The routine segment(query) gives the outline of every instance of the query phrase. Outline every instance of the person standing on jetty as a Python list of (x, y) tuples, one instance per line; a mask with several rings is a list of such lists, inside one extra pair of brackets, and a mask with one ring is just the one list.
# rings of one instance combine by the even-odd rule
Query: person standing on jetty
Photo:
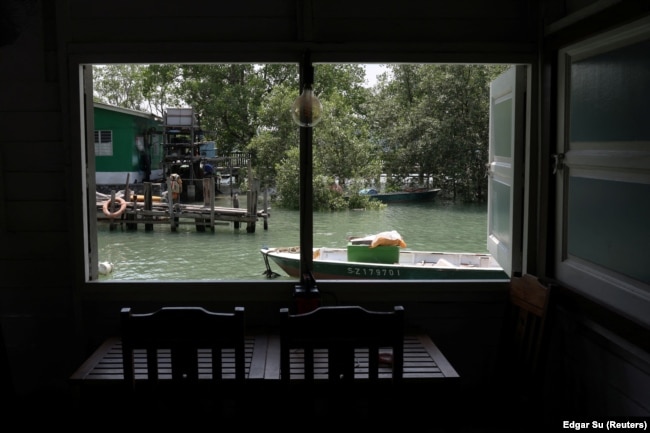
[(169, 180), (171, 185), (170, 186), (172, 197), (173, 202), (176, 203), (180, 201), (180, 195), (182, 191), (182, 181), (181, 176), (175, 173), (171, 173)]

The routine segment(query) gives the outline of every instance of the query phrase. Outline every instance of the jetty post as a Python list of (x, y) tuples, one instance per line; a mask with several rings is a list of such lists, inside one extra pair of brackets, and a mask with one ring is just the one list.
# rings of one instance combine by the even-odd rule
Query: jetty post
[[(233, 208), (239, 208), (239, 200), (238, 195), (239, 194), (235, 193), (232, 200), (233, 200)], [(235, 229), (239, 229), (240, 227), (240, 223), (239, 221), (235, 221), (234, 223), (234, 227)]]
[(264, 193), (263, 198), (263, 205), (264, 213), (265, 217), (264, 218), (263, 227), (265, 231), (268, 230), (268, 187), (265, 185)]
[[(116, 204), (115, 197), (116, 192), (112, 189), (111, 194), (109, 206), (109, 211), (110, 213), (114, 212), (114, 208)], [(117, 225), (115, 222), (114, 218), (110, 219), (109, 229), (110, 231), (114, 231), (116, 229)]]
[[(130, 189), (130, 173), (127, 172), (123, 198), (128, 204), (131, 200), (132, 204), (134, 212), (137, 206), (137, 196), (132, 196)], [(131, 223), (127, 222), (125, 227), (129, 230), (137, 230), (137, 223)], [(122, 219), (130, 220), (135, 219), (135, 212), (132, 215), (127, 212), (122, 217)]]
[(211, 196), (210, 205), (210, 223), (211, 231), (214, 232), (215, 230), (215, 185), (214, 178), (210, 178), (209, 192), (210, 198)]
[(257, 192), (259, 188), (259, 180), (253, 177), (252, 162), (250, 158), (247, 165), (248, 179), (248, 183), (249, 187), (247, 193), (247, 215), (252, 219), (247, 224), (247, 233), (254, 233), (256, 226), (255, 218), (254, 218), (257, 214)]
[(256, 223), (254, 218), (257, 214), (257, 205), (258, 189), (259, 181), (255, 180), (251, 183), (248, 184), (251, 186), (247, 192), (247, 215), (252, 218), (247, 224), (247, 233), (255, 233)]
[[(171, 231), (175, 232), (178, 226), (178, 220), (174, 213), (174, 203), (172, 191), (172, 182), (171, 177), (167, 177), (167, 190), (168, 192), (167, 197), (169, 214), (170, 224)], [(179, 195), (179, 201), (180, 199), (180, 193)]]
[[(144, 182), (144, 210), (148, 212), (152, 211), (152, 203), (153, 199), (152, 192), (152, 186), (151, 182)], [(145, 223), (145, 231), (153, 231), (153, 227), (154, 227), (152, 223)]]

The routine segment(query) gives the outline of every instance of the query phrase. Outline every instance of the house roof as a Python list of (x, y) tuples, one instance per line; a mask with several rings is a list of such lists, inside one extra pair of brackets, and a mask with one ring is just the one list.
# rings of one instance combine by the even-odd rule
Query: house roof
[(126, 114), (134, 116), (138, 116), (156, 121), (162, 122), (162, 118), (151, 113), (144, 112), (136, 110), (125, 108), (103, 103), (97, 102), (93, 102), (94, 107), (108, 110)]

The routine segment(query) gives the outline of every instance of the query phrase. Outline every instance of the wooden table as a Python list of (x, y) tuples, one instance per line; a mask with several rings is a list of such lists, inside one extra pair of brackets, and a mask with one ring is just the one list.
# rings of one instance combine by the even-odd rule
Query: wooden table
[[(75, 386), (107, 385), (123, 382), (122, 349), (121, 339), (117, 337), (110, 337), (80, 366), (70, 378), (70, 382)], [(263, 379), (265, 372), (266, 356), (268, 341), (268, 335), (257, 335), (246, 338), (245, 346), (246, 374), (246, 379)], [(136, 381), (145, 374), (146, 368), (145, 353), (137, 349), (134, 354), (134, 361), (136, 372)], [(226, 361), (223, 366), (225, 377), (231, 376), (234, 380), (234, 369), (233, 364)], [(198, 379), (209, 379), (209, 375), (200, 375)], [(167, 356), (162, 350), (160, 358)], [(160, 377), (164, 380), (164, 374)]]
[[(408, 383), (428, 383), (443, 382), (448, 383), (459, 379), (459, 375), (430, 338), (427, 334), (406, 335), (404, 346), (404, 361), (403, 382)], [(104, 385), (121, 382), (123, 378), (121, 342), (119, 337), (110, 337), (70, 376), (70, 382), (76, 387), (96, 385), (100, 384)], [(261, 334), (252, 336), (246, 337), (246, 381), (280, 381), (280, 336), (273, 334)], [(301, 373), (292, 361), (292, 380), (301, 380)], [(144, 354), (135, 353), (136, 370), (139, 360), (143, 363)], [(359, 365), (364, 364), (363, 354), (359, 354)], [(390, 370), (386, 368), (383, 376), (389, 379)], [(228, 363), (224, 363), (224, 370), (233, 367)], [(296, 358), (300, 357), (301, 353), (295, 353)], [(321, 379), (325, 377), (325, 373), (320, 375)], [(140, 368), (140, 375), (144, 374)]]
[[(186, 403), (196, 394), (190, 393), (190, 399), (173, 394), (171, 399), (162, 399), (163, 409), (154, 401), (155, 409), (148, 409), (148, 413), (156, 412), (155, 418), (168, 420), (172, 416), (180, 417), (185, 423), (188, 416), (182, 415), (192, 412), (191, 419), (215, 419), (215, 408), (234, 407), (231, 411), (219, 409), (219, 419), (247, 419), (247, 423), (261, 420), (283, 422), (288, 418), (306, 420), (347, 418), (356, 416), (362, 418), (365, 425), (369, 420), (388, 420), (390, 416), (401, 418), (401, 414), (428, 413), (435, 411), (437, 423), (457, 404), (460, 386), (459, 375), (429, 337), (423, 334), (407, 335), (405, 340), (403, 380), (395, 384), (390, 377), (390, 369), (386, 368), (382, 376), (386, 379), (372, 385), (363, 379), (364, 354), (359, 354), (359, 380), (353, 381), (354, 391), (344, 390), (319, 376), (312, 382), (303, 381), (298, 361), (292, 364), (291, 380), (287, 384), (280, 380), (280, 336), (273, 334), (259, 334), (246, 338), (246, 379), (243, 384), (227, 381), (216, 389), (209, 380), (199, 381), (218, 396), (236, 394), (236, 398), (225, 403), (218, 397), (219, 403)], [(101, 418), (107, 413), (124, 413), (130, 411), (133, 417), (142, 417), (142, 405), (149, 403), (150, 399), (138, 397), (128, 400), (129, 393), (123, 380), (121, 338), (113, 337), (108, 339), (70, 376), (76, 413)], [(136, 378), (144, 373), (144, 355), (135, 353)], [(233, 363), (223, 362), (224, 373), (234, 373)], [(296, 351), (291, 357), (298, 360), (302, 355)]]

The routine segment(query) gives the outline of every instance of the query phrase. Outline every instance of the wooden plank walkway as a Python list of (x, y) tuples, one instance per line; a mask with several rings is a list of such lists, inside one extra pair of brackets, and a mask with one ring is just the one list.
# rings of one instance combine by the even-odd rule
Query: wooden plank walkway
[[(213, 231), (216, 224), (226, 224), (233, 223), (235, 229), (239, 229), (241, 223), (247, 223), (246, 231), (254, 234), (257, 221), (262, 219), (264, 223), (264, 230), (268, 230), (268, 222), (269, 214), (267, 209), (257, 210), (256, 206), (250, 206), (246, 208), (214, 206), (214, 201), (209, 205), (175, 203), (146, 201), (147, 194), (145, 194), (145, 201), (127, 201), (124, 211), (115, 217), (106, 216), (103, 207), (107, 200), (96, 201), (97, 215), (97, 221), (109, 223), (112, 229), (118, 225), (126, 225), (127, 229), (137, 230), (139, 224), (144, 224), (146, 230), (153, 230), (154, 224), (168, 224), (173, 232), (182, 224), (195, 225), (197, 231), (203, 232), (207, 228)], [(248, 203), (257, 203), (257, 192), (247, 192)], [(214, 198), (214, 182), (208, 195)]]
[(215, 224), (232, 223), (239, 224), (244, 223), (253, 224), (262, 219), (264, 223), (264, 228), (268, 229), (268, 213), (263, 210), (258, 210), (255, 215), (249, 215), (248, 210), (243, 208), (211, 207), (203, 205), (189, 204), (175, 204), (170, 207), (168, 203), (152, 203), (151, 209), (146, 209), (143, 202), (127, 202), (125, 212), (117, 218), (110, 218), (105, 215), (102, 208), (104, 202), (96, 202), (98, 222), (113, 224), (126, 224), (128, 228), (136, 229), (138, 224), (152, 225), (157, 224), (166, 224), (172, 226), (172, 230), (183, 224), (195, 225), (199, 231), (204, 231), (206, 227), (213, 230)]

